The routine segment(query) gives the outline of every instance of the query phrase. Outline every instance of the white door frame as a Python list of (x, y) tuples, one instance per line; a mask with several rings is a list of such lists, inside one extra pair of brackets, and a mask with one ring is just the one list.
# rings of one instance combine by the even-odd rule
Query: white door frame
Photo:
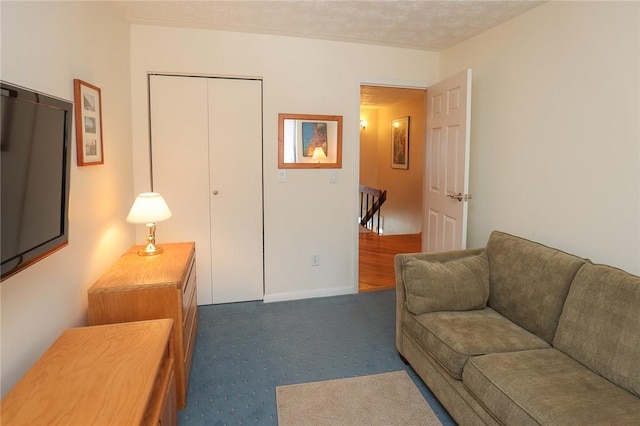
[[(359, 187), (360, 165), (360, 137), (359, 135), (354, 155), (354, 181), (352, 186), (354, 189), (354, 198), (351, 216), (354, 220), (352, 221), (353, 225), (352, 232), (354, 244), (353, 255), (354, 265), (353, 278), (353, 292), (358, 294), (359, 280), (359, 225), (355, 219), (359, 216), (360, 212), (359, 200), (357, 195)], [(358, 78), (354, 88), (354, 93), (356, 117), (360, 117), (360, 86), (365, 85), (395, 88), (402, 88), (427, 90), (429, 85), (424, 81), (394, 80), (375, 78)], [(425, 108), (424, 117), (425, 123), (427, 118), (427, 113)], [(424, 167), (425, 156), (421, 160)]]

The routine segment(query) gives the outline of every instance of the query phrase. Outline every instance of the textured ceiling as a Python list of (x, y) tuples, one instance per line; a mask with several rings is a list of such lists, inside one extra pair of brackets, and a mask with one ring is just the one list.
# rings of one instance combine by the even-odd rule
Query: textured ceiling
[(373, 107), (388, 106), (401, 102), (410, 100), (424, 95), (426, 91), (424, 90), (382, 86), (374, 86), (362, 85), (360, 88), (360, 105)]
[[(544, 1), (501, 1), (485, 0), (447, 1), (417, 0), (413, 1), (391, 0), (276, 0), (169, 1), (146, 0), (142, 1), (116, 1), (112, 3), (131, 23), (290, 36), (379, 45), (434, 51), (448, 48), (544, 3)], [(394, 104), (424, 94), (421, 90), (368, 86), (363, 86), (361, 90), (361, 106), (382, 106)]]
[(133, 23), (213, 29), (229, 31), (281, 35), (401, 47), (424, 50), (438, 50), (447, 48), (540, 5), (543, 1), (489, 1), (485, 0), (447, 1), (418, 0), (414, 1), (368, 0), (234, 0), (212, 1), (118, 1), (112, 3)]

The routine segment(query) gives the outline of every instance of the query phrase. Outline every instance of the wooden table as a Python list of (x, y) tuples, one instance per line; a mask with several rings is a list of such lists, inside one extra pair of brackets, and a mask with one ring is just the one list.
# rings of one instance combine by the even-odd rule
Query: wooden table
[(101, 425), (176, 425), (177, 413), (172, 353), (170, 349), (173, 319), (158, 320), (68, 329), (59, 337), (1, 402), (2, 425)]

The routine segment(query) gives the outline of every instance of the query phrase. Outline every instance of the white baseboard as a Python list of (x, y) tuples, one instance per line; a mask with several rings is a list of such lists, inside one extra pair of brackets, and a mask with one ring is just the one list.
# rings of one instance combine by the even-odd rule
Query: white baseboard
[(351, 286), (347, 287), (338, 287), (325, 289), (311, 290), (288, 292), (269, 294), (265, 294), (262, 302), (267, 303), (294, 300), (312, 298), (335, 296), (342, 295), (353, 294), (357, 293), (357, 288), (356, 290)]

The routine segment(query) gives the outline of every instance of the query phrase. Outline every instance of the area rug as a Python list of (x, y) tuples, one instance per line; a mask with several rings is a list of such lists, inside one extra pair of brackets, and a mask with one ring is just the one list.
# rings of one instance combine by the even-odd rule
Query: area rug
[(440, 422), (406, 372), (402, 370), (393, 372), (350, 378), (281, 386), (276, 387), (278, 426), (345, 425), (401, 425), (405, 426), (416, 425), (439, 426)]

